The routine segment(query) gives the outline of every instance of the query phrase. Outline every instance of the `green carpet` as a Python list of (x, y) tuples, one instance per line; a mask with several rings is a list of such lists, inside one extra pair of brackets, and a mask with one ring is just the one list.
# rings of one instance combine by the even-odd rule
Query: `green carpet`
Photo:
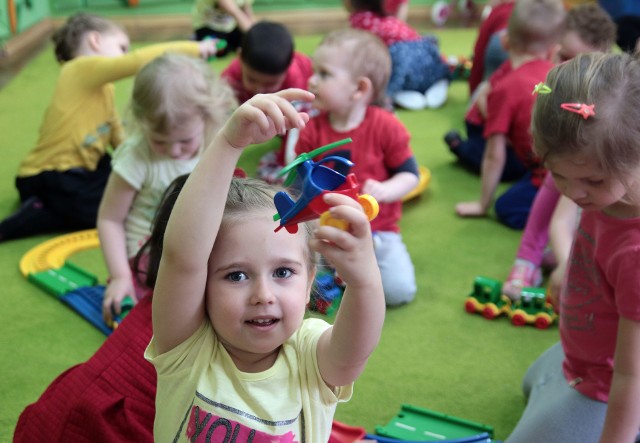
[[(506, 278), (518, 244), (520, 233), (501, 226), (493, 219), (470, 220), (457, 218), (453, 209), (456, 202), (478, 197), (479, 179), (455, 165), (442, 140), (442, 135), (452, 127), (462, 128), (468, 94), (466, 84), (456, 81), (451, 88), (448, 102), (442, 109), (397, 113), (413, 135), (412, 145), (420, 163), (430, 168), (433, 176), (430, 188), (420, 199), (406, 204), (402, 226), (404, 239), (415, 262), (419, 291), (415, 303), (388, 311), (380, 345), (372, 357), (365, 372), (356, 384), (353, 399), (337, 408), (336, 419), (373, 431), (376, 425), (385, 425), (404, 402), (493, 426), (499, 439), (506, 438), (525, 406), (519, 384), (525, 371), (537, 355), (558, 339), (557, 327), (543, 332), (531, 327), (515, 328), (504, 318), (491, 322), (463, 310), (463, 302), (476, 275)], [(50, 237), (42, 236), (0, 244), (0, 278), (3, 288), (0, 298), (0, 311), (4, 313), (0, 336), (0, 442), (10, 441), (17, 418), (26, 405), (36, 400), (51, 381), (64, 370), (87, 359), (104, 340), (104, 336), (67, 307), (22, 278), (18, 269), (19, 260), (26, 251)], [(2, 157), (0, 164), (0, 217), (7, 216), (16, 206), (18, 198), (13, 182), (18, 165), (36, 140), (41, 117), (51, 95), (58, 69), (50, 49), (39, 55), (0, 92), (0, 126)], [(445, 30), (437, 32), (444, 53), (452, 55), (470, 54), (476, 30)], [(100, 251), (92, 250), (72, 256), (72, 261), (104, 278), (105, 272)], [(252, 174), (259, 158), (270, 146), (263, 146), (249, 151), (240, 165)], [(123, 109), (131, 88), (131, 80), (117, 83), (117, 101)], [(310, 53), (320, 40), (318, 36), (297, 38), (299, 50)], [(217, 70), (228, 60), (212, 62)]]

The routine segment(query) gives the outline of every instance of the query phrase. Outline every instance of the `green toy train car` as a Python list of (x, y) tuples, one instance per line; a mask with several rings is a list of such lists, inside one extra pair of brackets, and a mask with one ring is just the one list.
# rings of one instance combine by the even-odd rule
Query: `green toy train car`
[(481, 313), (486, 319), (494, 319), (504, 314), (510, 318), (512, 324), (516, 326), (532, 325), (540, 329), (546, 329), (557, 319), (557, 315), (550, 303), (546, 301), (545, 289), (531, 287), (523, 288), (521, 298), (513, 301), (502, 292), (502, 284), (497, 280), (480, 276), (475, 278), (472, 291), (465, 301), (465, 310), (470, 313)]

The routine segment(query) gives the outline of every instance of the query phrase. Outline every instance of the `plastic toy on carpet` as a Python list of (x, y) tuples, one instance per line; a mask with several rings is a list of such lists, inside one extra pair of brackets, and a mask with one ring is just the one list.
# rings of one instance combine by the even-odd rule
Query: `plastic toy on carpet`
[(329, 315), (333, 315), (335, 309), (332, 309), (333, 305), (339, 303), (345, 289), (336, 282), (335, 272), (331, 269), (328, 270), (319, 270), (316, 275), (312, 292), (309, 304), (309, 310), (323, 314)]
[(59, 299), (76, 311), (90, 323), (106, 335), (110, 335), (117, 326), (123, 320), (134, 305), (130, 297), (125, 297), (122, 304), (122, 314), (119, 316), (114, 316), (114, 320), (113, 327), (110, 327), (104, 322), (102, 312), (102, 307), (105, 285), (98, 285), (96, 286), (81, 287), (62, 295)]
[[(403, 441), (422, 442), (464, 443), (479, 442), (492, 442), (494, 431), (492, 427), (487, 425), (452, 416), (427, 409), (406, 404), (402, 404), (400, 412), (385, 426), (376, 426), (376, 435), (369, 437), (381, 442)], [(380, 439), (381, 436), (399, 440)]]
[(420, 196), (428, 187), (431, 181), (431, 171), (427, 167), (423, 166), (419, 166), (419, 181), (417, 186), (402, 198), (402, 201), (405, 202), (413, 199)]
[(552, 305), (546, 299), (545, 290), (541, 288), (527, 287), (522, 289), (520, 298), (514, 302), (502, 292), (502, 284), (495, 279), (479, 276), (474, 279), (473, 289), (465, 301), (465, 310), (470, 313), (481, 313), (483, 317), (491, 320), (504, 314), (510, 318), (512, 324), (516, 326), (533, 325), (539, 329), (547, 329), (558, 317)]
[(125, 298), (121, 307), (124, 313), (116, 317), (113, 325), (107, 325), (102, 318), (102, 302), (104, 294), (104, 286), (98, 285), (98, 277), (67, 260), (73, 254), (89, 249), (101, 247), (96, 229), (92, 229), (63, 235), (48, 240), (36, 246), (27, 252), (22, 258), (19, 265), (21, 273), (26, 278), (44, 291), (65, 303), (98, 329), (108, 336), (133, 306), (133, 300)]

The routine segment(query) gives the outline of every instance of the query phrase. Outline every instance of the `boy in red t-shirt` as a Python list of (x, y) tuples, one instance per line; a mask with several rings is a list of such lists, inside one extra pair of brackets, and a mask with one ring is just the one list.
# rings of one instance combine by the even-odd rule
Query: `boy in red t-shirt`
[[(271, 93), (290, 88), (307, 89), (309, 79), (313, 73), (312, 60), (307, 56), (294, 50), (294, 44), (293, 37), (283, 24), (262, 20), (253, 25), (243, 37), (239, 55), (222, 71), (221, 75), (230, 85), (234, 91), (239, 103), (243, 103), (255, 95), (261, 93)], [(257, 176), (271, 183), (279, 181), (277, 174), (285, 164), (285, 144), (282, 149), (266, 153), (260, 160), (257, 172)]]
[(303, 54), (295, 52), (293, 38), (284, 25), (268, 21), (259, 21), (250, 28), (243, 38), (238, 57), (231, 62), (221, 73), (221, 77), (227, 80), (235, 93), (239, 103), (243, 103), (258, 93), (271, 93), (290, 88), (296, 88), (307, 89), (308, 79), (313, 73), (312, 64), (310, 58)]
[(346, 138), (351, 137), (353, 142), (327, 152), (322, 156), (341, 156), (349, 159), (355, 164), (351, 172), (355, 172), (361, 187), (360, 192), (372, 195), (380, 204), (380, 214), (371, 223), (374, 239), (376, 259), (381, 272), (386, 304), (392, 307), (412, 301), (416, 291), (414, 265), (399, 232), (398, 223), (402, 214), (401, 198), (418, 184), (418, 169), (416, 160), (409, 144), (410, 134), (396, 116), (375, 104), (383, 103), (391, 68), (390, 56), (383, 42), (375, 35), (364, 30), (348, 29), (327, 34), (313, 56), (315, 73), (309, 81), (309, 90), (315, 94), (314, 107), (320, 111), (319, 115), (311, 119), (300, 133), (296, 154), (308, 152), (320, 146)]
[(455, 209), (460, 217), (475, 217), (486, 216), (493, 202), (495, 192), (505, 166), (508, 149), (513, 149), (516, 157), (528, 171), (494, 202), (496, 214), (500, 222), (514, 229), (522, 229), (526, 223), (531, 205), (544, 176), (545, 171), (532, 149), (532, 142), (529, 129), (534, 98), (532, 92), (537, 84), (544, 81), (547, 73), (553, 66), (552, 60), (563, 30), (565, 12), (562, 0), (517, 0), (509, 22), (507, 33), (507, 46), (511, 70), (492, 86), (487, 94), (486, 117), (483, 136), (487, 139), (481, 166), (481, 191), (480, 200), (458, 203)]

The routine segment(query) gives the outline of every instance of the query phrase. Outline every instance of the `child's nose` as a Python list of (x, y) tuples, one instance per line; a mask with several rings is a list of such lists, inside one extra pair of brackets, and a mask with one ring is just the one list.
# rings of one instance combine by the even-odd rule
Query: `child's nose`
[(268, 304), (272, 303), (275, 299), (275, 294), (273, 286), (267, 278), (255, 278), (254, 281), (254, 285), (252, 289), (251, 302), (253, 304)]
[(564, 187), (563, 193), (571, 199), (575, 201), (584, 198), (587, 194), (586, 189), (578, 184), (566, 183)]
[(179, 143), (175, 143), (170, 146), (169, 151), (169, 156), (173, 158), (177, 158), (181, 155), (182, 149), (181, 145)]

